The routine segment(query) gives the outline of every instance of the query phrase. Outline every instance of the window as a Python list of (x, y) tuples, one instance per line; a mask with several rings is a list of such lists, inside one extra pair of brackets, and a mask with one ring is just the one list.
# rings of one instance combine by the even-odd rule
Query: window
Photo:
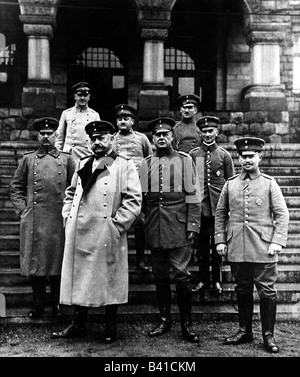
[(4, 35), (0, 33), (0, 65), (12, 66), (14, 63), (14, 55), (16, 50), (16, 46), (17, 45), (13, 44), (6, 46), (6, 39)]
[(165, 50), (165, 69), (168, 70), (195, 70), (195, 68), (193, 60), (184, 52), (180, 50), (178, 50), (174, 48), (168, 48), (166, 49)]
[(294, 39), (293, 54), (294, 57), (293, 62), (293, 91), (300, 94), (300, 37), (298, 37)]
[(90, 68), (107, 68), (122, 69), (123, 67), (118, 58), (114, 53), (114, 52), (108, 49), (101, 47), (90, 47), (82, 52), (78, 58), (75, 63), (82, 66)]

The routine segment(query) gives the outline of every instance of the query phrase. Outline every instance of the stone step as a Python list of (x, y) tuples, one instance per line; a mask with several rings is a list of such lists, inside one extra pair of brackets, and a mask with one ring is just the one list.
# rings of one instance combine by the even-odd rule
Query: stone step
[(298, 198), (297, 196), (295, 197), (287, 195), (285, 195), (285, 200), (288, 208), (300, 208), (300, 195)]
[(18, 221), (18, 219), (13, 208), (7, 208), (5, 207), (0, 209), (0, 221)]

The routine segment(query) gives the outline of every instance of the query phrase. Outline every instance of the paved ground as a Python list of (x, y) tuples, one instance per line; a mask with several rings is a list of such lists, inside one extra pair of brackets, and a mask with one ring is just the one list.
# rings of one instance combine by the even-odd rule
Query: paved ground
[(120, 357), (132, 358), (157, 357), (197, 358), (205, 357), (209, 358), (220, 357), (300, 357), (300, 322), (277, 322), (275, 336), (282, 351), (276, 355), (271, 355), (263, 350), (260, 322), (255, 321), (254, 326), (255, 337), (253, 342), (249, 344), (236, 346), (226, 346), (222, 344), (224, 338), (236, 330), (237, 322), (211, 322), (203, 321), (194, 324), (194, 328), (200, 336), (200, 344), (191, 344), (181, 339), (180, 326), (178, 322), (174, 323), (170, 333), (155, 339), (147, 337), (147, 333), (153, 324), (148, 322), (131, 323), (123, 322), (118, 324), (118, 340), (110, 345), (102, 344), (101, 337), (103, 329), (101, 324), (88, 322), (88, 335), (82, 339), (72, 339), (60, 340), (51, 338), (52, 331), (64, 328), (66, 323), (59, 324), (30, 324), (2, 323), (0, 318), (0, 357), (105, 357), (109, 358)]

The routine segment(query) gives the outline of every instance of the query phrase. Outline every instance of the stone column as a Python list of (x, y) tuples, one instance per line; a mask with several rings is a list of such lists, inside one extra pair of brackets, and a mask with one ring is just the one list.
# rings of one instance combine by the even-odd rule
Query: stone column
[(57, 0), (47, 1), (47, 5), (43, 0), (19, 0), (21, 13), (20, 20), (23, 24), (23, 29), (28, 39), (28, 65), (27, 84), (23, 87), (22, 100), (22, 107), (31, 107), (35, 109), (45, 109), (54, 108), (54, 92), (51, 87), (50, 51), (50, 41), (52, 38), (56, 20), (56, 10), (55, 5)]
[(245, 111), (258, 110), (274, 110), (283, 111), (287, 109), (287, 101), (284, 88), (281, 84), (280, 69), (280, 44), (284, 39), (284, 31), (282, 31), (283, 25), (279, 24), (265, 24), (261, 25), (251, 25), (252, 30), (250, 30), (247, 36), (247, 42), (251, 48), (252, 83), (249, 87), (245, 88), (243, 106)]

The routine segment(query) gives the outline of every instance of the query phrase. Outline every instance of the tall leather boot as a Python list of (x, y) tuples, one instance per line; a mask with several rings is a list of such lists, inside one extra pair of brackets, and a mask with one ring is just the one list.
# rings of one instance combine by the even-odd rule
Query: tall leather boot
[(276, 317), (276, 297), (271, 297), (269, 298), (260, 298), (260, 312), (262, 327), (262, 334), (265, 348), (268, 352), (273, 353), (279, 353), (279, 348), (274, 338), (274, 328)]
[(171, 327), (171, 294), (170, 285), (168, 284), (157, 284), (156, 288), (156, 292), (161, 319), (159, 325), (149, 332), (149, 337), (154, 337), (162, 335), (170, 331)]
[(253, 299), (253, 295), (244, 295), (238, 294), (237, 297), (238, 307), (239, 325), (239, 329), (237, 333), (225, 339), (225, 344), (239, 344), (251, 342), (253, 339), (252, 326), (253, 310), (254, 304)]
[(41, 317), (44, 313), (45, 304), (46, 288), (46, 278), (43, 276), (31, 276), (31, 283), (33, 294), (33, 306), (28, 315), (30, 319), (37, 319)]
[(52, 338), (70, 338), (81, 337), (85, 335), (86, 335), (87, 330), (86, 323), (88, 312), (88, 307), (80, 306), (75, 306), (74, 315), (72, 323), (65, 329), (61, 331), (52, 333)]
[(142, 226), (135, 226), (134, 228), (135, 238), (136, 258), (136, 263), (137, 269), (141, 272), (148, 272), (150, 271), (145, 262), (145, 236), (144, 227)]
[(62, 312), (59, 304), (60, 288), (60, 276), (50, 276), (49, 279), (50, 283), (51, 301), (52, 311), (54, 316), (58, 318), (62, 317)]
[(199, 338), (196, 334), (192, 327), (191, 322), (191, 288), (189, 283), (176, 284), (177, 300), (180, 316), (180, 320), (182, 333), (182, 337), (186, 340), (193, 343), (199, 343)]
[(117, 317), (118, 305), (107, 305), (105, 309), (105, 331), (104, 342), (107, 344), (112, 343), (116, 340), (117, 336), (117, 326), (116, 328)]

